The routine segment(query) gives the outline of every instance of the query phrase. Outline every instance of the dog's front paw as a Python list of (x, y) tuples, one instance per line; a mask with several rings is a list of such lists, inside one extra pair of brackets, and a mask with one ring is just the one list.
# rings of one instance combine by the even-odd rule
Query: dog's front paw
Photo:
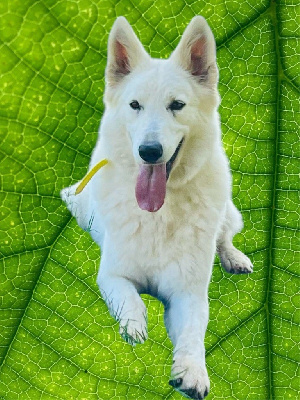
[(219, 253), (220, 260), (223, 267), (227, 272), (234, 274), (245, 274), (252, 273), (253, 271), (253, 266), (251, 262), (247, 256), (237, 249), (233, 247), (232, 249), (228, 250), (223, 250), (223, 251)]
[(147, 318), (145, 314), (139, 318), (135, 317), (131, 319), (120, 319), (120, 326), (119, 330), (120, 334), (125, 341), (134, 346), (137, 344), (142, 344), (146, 340), (148, 336), (147, 329)]
[(190, 358), (182, 358), (175, 361), (172, 368), (171, 377), (169, 384), (186, 397), (193, 399), (204, 399), (207, 395), (209, 391), (210, 384), (206, 368), (202, 366), (197, 362)]

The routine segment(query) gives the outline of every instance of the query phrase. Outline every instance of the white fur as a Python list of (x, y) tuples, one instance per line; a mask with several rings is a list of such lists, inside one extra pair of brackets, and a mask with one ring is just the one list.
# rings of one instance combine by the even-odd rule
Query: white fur
[[(165, 323), (170, 337), (174, 345), (174, 361), (172, 369), (173, 387), (192, 398), (203, 398), (209, 390), (209, 381), (205, 365), (204, 337), (208, 320), (208, 290), (216, 246), (223, 266), (231, 273), (252, 272), (252, 264), (246, 256), (232, 246), (232, 236), (242, 228), (242, 219), (231, 199), (231, 176), (227, 159), (222, 147), (219, 117), (217, 111), (219, 100), (217, 85), (218, 76), (215, 43), (212, 33), (203, 17), (195, 17), (190, 23), (177, 48), (168, 60), (151, 59), (141, 45), (127, 21), (121, 17), (116, 20), (110, 35), (108, 49), (108, 63), (106, 71), (105, 111), (101, 124), (99, 138), (90, 161), (90, 169), (103, 158), (109, 158), (109, 164), (99, 171), (80, 194), (75, 196), (77, 184), (62, 191), (62, 197), (82, 228), (87, 230), (102, 249), (101, 265), (97, 280), (99, 287), (112, 315), (120, 321), (120, 331), (123, 337), (132, 344), (143, 342), (147, 335), (147, 320), (145, 307), (139, 293), (148, 293), (162, 300), (165, 306)], [(140, 209), (135, 198), (135, 188), (139, 166), (142, 162), (138, 152), (138, 146), (146, 140), (157, 140), (163, 145), (163, 162), (170, 159), (183, 136), (185, 138), (168, 180), (165, 202), (161, 209), (152, 213)], [(203, 81), (197, 81), (197, 76), (192, 76), (191, 53), (197, 47), (200, 52), (204, 49), (201, 68), (209, 70)], [(166, 108), (173, 99), (184, 101), (187, 105), (175, 115)], [(144, 106), (138, 113), (128, 105), (134, 99)], [(128, 64), (121, 64), (119, 57), (126, 54)]]

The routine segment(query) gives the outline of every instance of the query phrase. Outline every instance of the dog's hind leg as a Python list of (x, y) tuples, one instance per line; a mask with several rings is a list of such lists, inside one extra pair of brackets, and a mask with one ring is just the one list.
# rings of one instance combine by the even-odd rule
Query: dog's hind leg
[(86, 188), (83, 192), (78, 195), (75, 194), (76, 189), (80, 182), (80, 181), (75, 184), (69, 187), (67, 187), (61, 190), (60, 195), (63, 201), (66, 203), (67, 207), (71, 213), (76, 219), (78, 224), (83, 230), (87, 230), (89, 226), (89, 223), (91, 216), (89, 213), (89, 205), (90, 199), (89, 188)]
[(249, 273), (253, 272), (253, 266), (251, 262), (247, 256), (233, 246), (232, 241), (233, 236), (241, 230), (243, 226), (242, 216), (231, 201), (227, 205), (226, 214), (222, 229), (217, 240), (217, 251), (222, 265), (225, 270), (230, 273), (237, 274), (242, 274)]

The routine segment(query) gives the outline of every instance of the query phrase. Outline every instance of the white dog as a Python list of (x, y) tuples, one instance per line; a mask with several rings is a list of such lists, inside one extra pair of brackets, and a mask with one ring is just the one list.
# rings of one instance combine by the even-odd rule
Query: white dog
[(111, 313), (120, 323), (120, 334), (131, 344), (142, 343), (147, 337), (147, 323), (146, 308), (139, 294), (147, 293), (161, 300), (165, 307), (165, 324), (174, 346), (174, 357), (170, 384), (183, 394), (194, 399), (203, 399), (209, 391), (209, 380), (205, 363), (204, 338), (208, 320), (208, 289), (216, 249), (225, 271), (233, 273), (251, 273), (253, 268), (249, 259), (232, 245), (232, 236), (242, 228), (242, 219), (231, 199), (231, 176), (227, 158), (222, 147), (219, 115), (217, 111), (220, 99), (217, 89), (218, 77), (215, 39), (204, 17), (196, 16), (189, 24), (178, 46), (168, 60), (153, 59), (147, 54), (126, 19), (121, 17), (116, 20), (109, 37), (106, 76), (105, 111), (101, 124), (99, 138), (90, 161), (90, 169), (102, 159), (108, 159), (108, 164), (96, 173), (80, 194), (74, 194), (79, 183), (62, 191), (62, 197), (82, 228), (89, 231), (92, 237), (102, 250), (101, 265), (97, 280), (98, 285)]

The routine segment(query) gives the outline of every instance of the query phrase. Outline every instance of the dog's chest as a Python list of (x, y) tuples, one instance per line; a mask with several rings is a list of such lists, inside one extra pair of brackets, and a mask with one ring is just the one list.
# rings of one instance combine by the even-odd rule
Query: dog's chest
[(181, 257), (183, 253), (196, 254), (200, 247), (205, 247), (208, 240), (213, 241), (222, 219), (222, 213), (220, 201), (216, 201), (217, 195), (211, 192), (211, 184), (207, 189), (205, 184), (197, 183), (181, 190), (169, 189), (166, 194), (165, 203), (159, 211), (152, 213), (138, 209), (134, 193), (134, 179), (130, 179), (114, 182), (116, 175), (112, 175), (110, 179), (98, 187), (106, 188), (99, 197), (98, 209), (101, 213), (101, 218), (104, 224), (104, 229), (116, 253), (129, 265), (135, 264), (140, 266), (151, 267), (155, 265), (163, 266)]
[(114, 242), (118, 250), (122, 251), (122, 256), (133, 264), (144, 265), (148, 267), (166, 265), (172, 261), (181, 258), (183, 253), (196, 254), (200, 248), (205, 246), (205, 241), (214, 240), (214, 238), (220, 216), (212, 207), (201, 206), (193, 203), (182, 203), (178, 205), (175, 200), (171, 205), (166, 203), (159, 212), (155, 213), (142, 212), (126, 213), (125, 208), (123, 213), (118, 215), (118, 223), (111, 233), (111, 238)]

